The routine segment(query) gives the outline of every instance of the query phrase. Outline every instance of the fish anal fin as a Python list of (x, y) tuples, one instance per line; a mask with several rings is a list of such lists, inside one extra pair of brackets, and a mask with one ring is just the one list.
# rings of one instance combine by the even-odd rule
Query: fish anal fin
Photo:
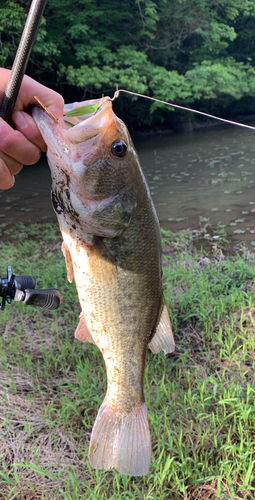
[(68, 246), (64, 241), (62, 244), (62, 251), (64, 255), (66, 264), (67, 274), (67, 278), (70, 283), (71, 283), (74, 278), (74, 276), (73, 265), (71, 255)]
[(94, 468), (107, 470), (113, 467), (122, 474), (134, 476), (147, 476), (151, 461), (151, 447), (150, 432), (148, 422), (148, 410), (146, 404), (134, 409), (131, 413), (126, 413), (118, 412), (107, 404), (106, 397), (99, 410), (92, 432), (89, 451), (89, 459), (90, 465)]
[(90, 331), (87, 325), (86, 321), (84, 317), (83, 312), (81, 312), (80, 316), (80, 320), (75, 332), (75, 338), (83, 342), (89, 342), (94, 344), (94, 340), (93, 339)]
[(164, 300), (163, 307), (159, 322), (154, 335), (152, 339), (149, 343), (148, 346), (153, 353), (159, 353), (162, 349), (165, 354), (173, 352), (175, 349), (175, 344), (171, 324), (168, 312), (166, 305)]

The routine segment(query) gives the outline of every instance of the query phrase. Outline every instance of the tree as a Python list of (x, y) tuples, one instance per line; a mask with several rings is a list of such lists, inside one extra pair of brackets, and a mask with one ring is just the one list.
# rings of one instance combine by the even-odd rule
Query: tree
[[(242, 42), (253, 37), (255, 0), (241, 0), (237, 3), (233, 0), (122, 0), (120, 8), (119, 0), (50, 0), (46, 6), (45, 17), (39, 32), (39, 39), (33, 52), (28, 72), (42, 82), (59, 90), (67, 100), (79, 100), (114, 92), (116, 86), (162, 99), (190, 106), (192, 103), (204, 110), (213, 108), (222, 110), (232, 102), (254, 95), (254, 54), (247, 47), (242, 52)], [(0, 60), (2, 65), (10, 65), (15, 52), (25, 16), (24, 2), (14, 0), (0, 1), (1, 31), (1, 43)], [(118, 101), (118, 111), (124, 118), (128, 117), (136, 126), (149, 126), (169, 119), (169, 112), (156, 105), (152, 105), (136, 99), (131, 103), (124, 98)]]

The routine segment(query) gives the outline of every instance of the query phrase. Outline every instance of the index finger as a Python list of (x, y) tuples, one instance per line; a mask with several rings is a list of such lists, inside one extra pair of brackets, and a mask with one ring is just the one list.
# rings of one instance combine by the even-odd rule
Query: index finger
[[(23, 78), (22, 82), (16, 102), (14, 108), (14, 110), (24, 111), (30, 106), (34, 104), (38, 104), (34, 96), (37, 96), (45, 105), (57, 118), (61, 118), (63, 115), (63, 111), (64, 101), (61, 95), (51, 89), (42, 85), (26, 75)], [(1, 77), (0, 100), (1, 102), (3, 100), (4, 90), (7, 86), (8, 82), (10, 78), (11, 71), (3, 68), (1, 68)]]

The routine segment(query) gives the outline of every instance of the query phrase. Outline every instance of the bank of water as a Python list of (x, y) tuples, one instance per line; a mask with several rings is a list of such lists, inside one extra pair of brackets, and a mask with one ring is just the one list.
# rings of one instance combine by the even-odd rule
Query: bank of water
[[(196, 229), (205, 224), (220, 225), (224, 229), (231, 240), (238, 241), (255, 242), (255, 131), (227, 125), (190, 132), (159, 135), (136, 139), (135, 143), (152, 195), (161, 225), (172, 230), (189, 228)], [(11, 190), (0, 192), (0, 229), (18, 222), (39, 222), (55, 220), (50, 200), (50, 189), (51, 183), (49, 171), (45, 157), (35, 166), (27, 166), (17, 177), (15, 185)]]

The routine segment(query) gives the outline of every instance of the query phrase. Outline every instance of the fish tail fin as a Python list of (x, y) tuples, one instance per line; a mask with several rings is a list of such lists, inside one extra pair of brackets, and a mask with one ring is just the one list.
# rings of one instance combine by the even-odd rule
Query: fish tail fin
[(129, 413), (118, 412), (108, 405), (106, 399), (106, 397), (99, 410), (92, 432), (89, 451), (89, 460), (92, 467), (98, 469), (109, 469), (113, 467), (122, 474), (137, 476), (147, 475), (151, 461), (151, 447), (150, 432), (148, 422), (148, 410), (145, 402), (143, 405)]

